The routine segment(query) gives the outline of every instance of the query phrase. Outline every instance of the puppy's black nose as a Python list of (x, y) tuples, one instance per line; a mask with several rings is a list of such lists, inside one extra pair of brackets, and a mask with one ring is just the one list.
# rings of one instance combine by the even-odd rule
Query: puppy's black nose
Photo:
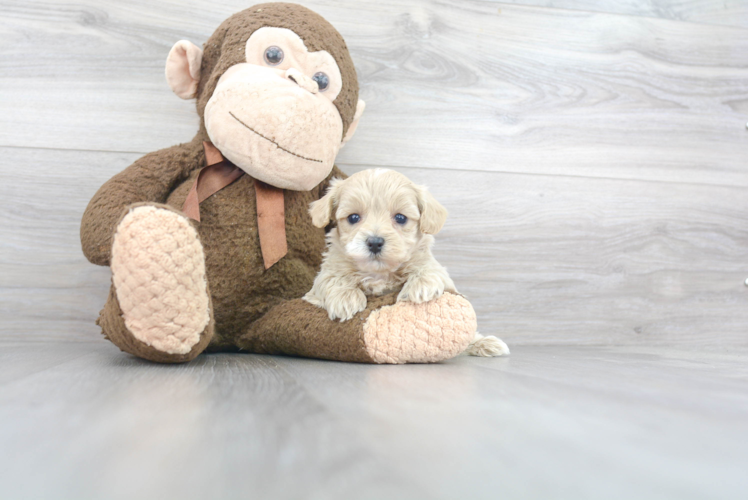
[(366, 239), (366, 243), (371, 253), (375, 254), (379, 254), (385, 242), (384, 238), (378, 237), (373, 236)]

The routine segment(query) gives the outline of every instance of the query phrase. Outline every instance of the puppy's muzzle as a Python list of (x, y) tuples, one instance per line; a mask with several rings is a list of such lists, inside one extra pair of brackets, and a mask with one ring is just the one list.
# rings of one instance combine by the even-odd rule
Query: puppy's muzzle
[(372, 254), (376, 255), (380, 253), (385, 242), (384, 238), (376, 236), (372, 236), (367, 238), (366, 243), (369, 249)]

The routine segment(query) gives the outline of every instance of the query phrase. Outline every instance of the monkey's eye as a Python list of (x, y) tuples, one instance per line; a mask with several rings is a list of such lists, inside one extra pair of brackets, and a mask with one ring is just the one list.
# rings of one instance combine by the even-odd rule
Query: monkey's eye
[(279, 64), (283, 61), (284, 57), (283, 50), (276, 46), (271, 46), (266, 49), (264, 55), (265, 62), (271, 66), (275, 66)]
[(324, 92), (329, 86), (329, 79), (328, 75), (322, 72), (318, 72), (313, 76), (313, 80), (317, 82), (319, 91)]
[(347, 217), (348, 222), (353, 225), (354, 224), (358, 223), (360, 220), (360, 216), (357, 214), (352, 214)]
[(398, 213), (398, 214), (395, 215), (394, 218), (397, 224), (404, 225), (407, 221), (408, 220), (406, 216)]

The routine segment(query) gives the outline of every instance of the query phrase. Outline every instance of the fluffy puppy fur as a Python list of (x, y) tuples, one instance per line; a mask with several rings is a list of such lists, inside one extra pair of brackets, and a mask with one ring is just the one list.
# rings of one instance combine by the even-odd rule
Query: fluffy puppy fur
[(327, 235), (328, 247), (323, 259), (321, 270), (305, 300), (327, 310), (331, 319), (348, 320), (367, 306), (367, 296), (381, 295), (401, 288), (397, 301), (409, 300), (418, 303), (439, 297), (445, 290), (455, 293), (456, 289), (445, 268), (438, 263), (431, 254), (433, 235), (440, 230), (446, 220), (447, 212), (424, 188), (414, 185), (401, 173), (384, 169), (373, 169), (357, 173), (345, 180), (334, 179), (324, 197), (310, 205), (313, 225), (324, 228), (332, 221), (336, 224)]
[[(320, 272), (316, 277), (312, 289), (303, 297), (307, 302), (326, 309), (330, 318), (345, 321), (366, 308), (367, 296), (381, 295), (401, 288), (397, 300), (421, 303), (437, 298), (446, 291), (457, 293), (455, 286), (444, 267), (437, 262), (430, 251), (434, 241), (433, 235), (438, 233), (446, 221), (447, 211), (424, 187), (415, 185), (401, 173), (385, 169), (373, 169), (359, 172), (346, 179), (334, 179), (324, 197), (309, 206), (313, 224), (321, 228), (334, 223), (327, 236), (328, 245)], [(509, 350), (504, 343), (495, 337), (484, 337), (478, 334), (465, 352), (479, 356), (493, 356), (508, 354)]]

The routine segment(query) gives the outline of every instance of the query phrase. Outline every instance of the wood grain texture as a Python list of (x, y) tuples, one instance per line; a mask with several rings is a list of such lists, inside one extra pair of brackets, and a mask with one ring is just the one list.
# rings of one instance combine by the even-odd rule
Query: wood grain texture
[(553, 0), (505, 0), (500, 3), (530, 6), (589, 11), (658, 18), (704, 24), (710, 24), (748, 28), (748, 3), (743, 0), (725, 0), (721, 1), (709, 0)]
[(416, 182), (426, 184), (451, 213), (443, 231), (436, 236), (435, 255), (449, 270), (459, 290), (467, 295), (478, 312), (479, 330), (484, 334), (495, 334), (511, 343), (613, 343), (673, 344), (719, 350), (748, 345), (748, 288), (743, 284), (748, 274), (748, 201), (742, 188), (554, 176), (442, 171), (408, 168), (400, 170)]
[[(359, 73), (367, 111), (355, 139), (341, 154), (341, 162), (351, 164), (444, 168), (690, 182), (748, 186), (744, 162), (748, 140), (745, 123), (748, 119), (748, 30), (659, 19), (469, 1), (389, 0), (377, 3), (311, 1), (306, 4), (326, 16), (346, 37)], [(182, 37), (201, 44), (225, 17), (247, 5), (236, 0), (211, 6), (200, 2), (95, 2), (88, 0), (74, 4), (7, 2), (0, 37), (0, 105), (5, 111), (0, 118), (0, 145), (137, 152), (143, 153), (190, 139), (197, 126), (192, 104), (172, 96), (163, 79), (163, 62), (171, 44)]]
[(680, 352), (671, 348), (518, 347), (505, 359), (458, 358), (437, 365), (373, 366), (243, 354), (202, 356), (187, 366), (164, 366), (138, 360), (102, 342), (35, 345), (0, 342), (0, 487), (5, 498), (150, 498), (397, 499), (513, 498), (602, 499), (740, 499), (748, 486), (746, 440), (748, 436), (748, 375), (745, 352), (732, 355)]
[(129, 153), (101, 153), (18, 148), (2, 148), (3, 162), (0, 166), (3, 178), (0, 188), (0, 279), (0, 336), (45, 341), (51, 338), (76, 340), (97, 338), (99, 329), (93, 322), (104, 304), (110, 283), (110, 269), (89, 264), (85, 259), (80, 248), (80, 223), (83, 212), (96, 190), (110, 177), (130, 165), (140, 155)]
[(368, 106), (356, 138), (342, 151), (338, 164), (348, 173), (376, 165), (395, 168), (428, 187), (451, 213), (433, 251), (477, 309), (480, 332), (499, 335), (511, 345), (512, 356), (499, 359), (458, 358), (437, 365), (371, 366), (244, 354), (202, 356), (186, 366), (159, 366), (124, 354), (101, 337), (94, 321), (109, 289), (110, 270), (87, 263), (80, 250), (79, 225), (83, 209), (99, 186), (142, 154), (190, 139), (197, 126), (193, 103), (178, 100), (164, 83), (163, 66), (168, 49), (180, 38), (201, 44), (226, 16), (250, 5), (236, 0), (214, 3), (186, 0), (6, 1), (0, 19), (0, 406), (0, 488), (3, 498), (274, 498), (365, 499), (398, 498), (742, 499), (748, 489), (748, 363), (748, 196), (748, 132), (748, 37), (744, 2), (708, 0), (517, 0), (509, 3), (466, 0), (304, 1), (338, 27), (351, 49)]
[[(579, 344), (666, 343), (721, 350), (748, 345), (748, 290), (742, 282), (748, 277), (748, 202), (743, 188), (556, 176), (425, 169), (401, 168), (413, 181), (427, 185), (451, 213), (446, 226), (438, 236), (434, 254), (448, 268), (460, 291), (468, 295), (478, 312), (479, 328), (484, 334), (497, 334), (513, 345), (527, 343)], [(81, 253), (78, 232), (82, 211), (101, 183), (136, 159), (136, 154), (3, 148), (0, 152), (15, 168), (4, 173), (6, 182), (0, 185), (0, 226), (2, 257), (0, 264), (0, 331), (5, 338), (47, 340), (51, 338), (78, 340), (99, 336), (94, 321), (105, 300), (110, 281), (109, 269), (88, 264)], [(343, 170), (351, 174), (362, 167), (340, 164)], [(25, 174), (35, 168), (35, 177)]]
[(417, 491), (407, 474), (370, 452), (352, 422), (344, 422), (308, 394), (271, 358), (225, 357), (205, 356), (190, 365), (177, 368), (145, 362), (124, 354), (104, 341), (99, 343), (61, 344), (55, 349), (57, 364), (40, 354), (38, 345), (28, 350), (13, 350), (4, 343), (0, 358), (14, 375), (0, 386), (0, 464), (0, 485), (7, 498), (297, 498), (303, 492), (307, 498), (355, 498), (362, 489), (362, 498), (388, 498), (394, 492), (413, 498)]

